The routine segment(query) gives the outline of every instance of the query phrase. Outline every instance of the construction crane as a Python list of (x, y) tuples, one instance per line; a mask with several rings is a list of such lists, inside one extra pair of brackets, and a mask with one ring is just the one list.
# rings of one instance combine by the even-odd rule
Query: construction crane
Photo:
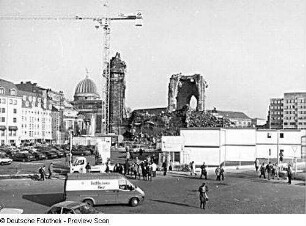
[(108, 3), (106, 0), (103, 6), (104, 6), (106, 10), (105, 16), (64, 16), (60, 17), (48, 16), (0, 16), (0, 20), (53, 20), (57, 21), (62, 20), (91, 20), (98, 23), (95, 26), (97, 29), (101, 27), (103, 30), (103, 69), (102, 75), (105, 81), (104, 80), (102, 95), (104, 92), (105, 100), (105, 106), (103, 106), (103, 99), (102, 102), (102, 108), (101, 131), (102, 134), (108, 134), (110, 130), (110, 120), (109, 122), (110, 116), (109, 112), (110, 98), (109, 96), (110, 92), (110, 26), (112, 21), (116, 21), (133, 20), (135, 21), (135, 26), (142, 26), (142, 19), (143, 21), (142, 13), (139, 11), (134, 14), (127, 15), (123, 14), (119, 14), (118, 16), (114, 17), (109, 17)]

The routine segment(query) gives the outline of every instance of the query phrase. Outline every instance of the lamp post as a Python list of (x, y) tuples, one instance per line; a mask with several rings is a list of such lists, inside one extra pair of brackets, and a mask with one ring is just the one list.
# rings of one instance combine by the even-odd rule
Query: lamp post
[(70, 139), (70, 143), (69, 147), (70, 145), (69, 150), (69, 165), (70, 173), (73, 173), (71, 172), (72, 166), (71, 168), (72, 164), (72, 149), (73, 135), (73, 130), (69, 130)]

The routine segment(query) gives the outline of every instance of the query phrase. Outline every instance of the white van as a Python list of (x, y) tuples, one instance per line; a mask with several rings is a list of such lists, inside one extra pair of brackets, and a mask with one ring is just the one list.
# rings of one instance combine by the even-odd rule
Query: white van
[(136, 206), (144, 201), (145, 193), (138, 187), (133, 185), (127, 178), (120, 174), (114, 173), (88, 173), (86, 174), (68, 174), (65, 183), (65, 196), (66, 200), (73, 201), (78, 201), (85, 202), (91, 206), (95, 205), (112, 204), (129, 204), (132, 206)]

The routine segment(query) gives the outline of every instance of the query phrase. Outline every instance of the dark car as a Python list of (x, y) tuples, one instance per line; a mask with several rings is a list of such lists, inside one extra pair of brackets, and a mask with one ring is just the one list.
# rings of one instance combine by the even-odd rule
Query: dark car
[(13, 153), (12, 158), (14, 161), (18, 161), (27, 162), (36, 160), (34, 156), (28, 152), (19, 152), (14, 154)]
[(57, 154), (46, 149), (38, 149), (38, 152), (43, 153), (46, 157), (46, 159), (53, 159), (58, 157)]
[(52, 152), (56, 154), (58, 158), (60, 158), (64, 157), (64, 153), (61, 152), (53, 148), (49, 150), (51, 151), (49, 152)]
[(47, 158), (47, 156), (43, 153), (37, 151), (31, 150), (28, 152), (30, 153), (34, 156), (36, 160), (43, 160)]
[(97, 211), (95, 208), (90, 206), (86, 203), (70, 201), (64, 201), (53, 205), (46, 213), (47, 214), (102, 214), (102, 212)]
[(53, 148), (62, 153), (63, 153), (64, 156), (66, 156), (70, 153), (69, 149), (67, 150), (63, 148), (60, 147), (62, 146), (59, 146), (55, 145), (57, 146), (52, 146), (52, 148)]

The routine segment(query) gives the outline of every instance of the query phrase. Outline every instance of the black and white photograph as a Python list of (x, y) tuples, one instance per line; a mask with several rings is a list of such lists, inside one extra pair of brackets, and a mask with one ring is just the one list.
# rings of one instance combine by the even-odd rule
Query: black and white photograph
[(0, 0), (0, 225), (32, 224), (75, 225), (201, 225), (304, 225), (306, 209), (306, 70), (306, 0), (4, 0)]

